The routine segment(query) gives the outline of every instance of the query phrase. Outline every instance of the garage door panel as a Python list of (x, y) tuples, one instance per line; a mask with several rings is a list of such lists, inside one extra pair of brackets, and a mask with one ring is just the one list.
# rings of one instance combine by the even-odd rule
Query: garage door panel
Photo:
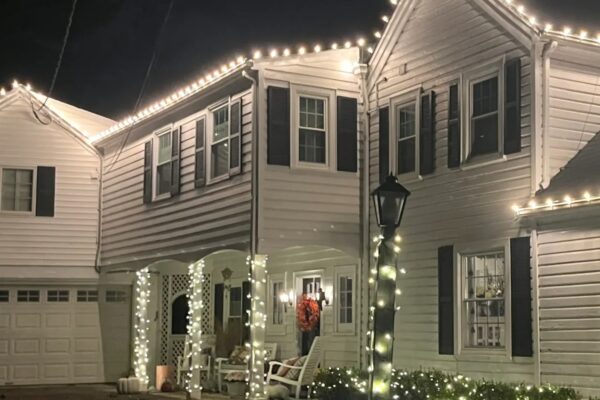
[(44, 352), (48, 354), (55, 355), (65, 354), (68, 355), (70, 347), (70, 339), (67, 337), (63, 338), (49, 338), (45, 339)]
[(99, 368), (97, 363), (93, 363), (91, 362), (87, 363), (81, 362), (77, 362), (73, 364), (74, 366), (74, 374), (73, 374), (75, 378), (92, 378), (98, 376)]
[(71, 315), (68, 313), (50, 313), (46, 315), (46, 321), (45, 326), (48, 328), (70, 328), (71, 324)]
[(8, 339), (0, 339), (0, 355), (7, 355), (9, 351), (9, 343)]
[(74, 340), (75, 344), (74, 349), (76, 354), (86, 353), (99, 351), (100, 344), (98, 338), (77, 338)]
[(14, 343), (13, 352), (14, 355), (32, 355), (39, 354), (40, 350), (40, 339), (36, 338), (24, 338), (22, 339), (15, 339), (13, 343)]
[(45, 379), (57, 380), (55, 379), (67, 380), (70, 375), (69, 367), (69, 363), (56, 363), (52, 364), (44, 364), (43, 369), (44, 372), (43, 377)]
[(12, 376), (14, 380), (35, 381), (40, 379), (39, 372), (39, 368), (37, 364), (22, 364), (20, 365), (15, 365), (11, 367), (13, 371)]
[(0, 380), (2, 380), (4, 381), (8, 379), (8, 365), (0, 365)]
[(41, 313), (17, 313), (15, 320), (15, 328), (41, 328)]
[(10, 328), (10, 314), (6, 313), (0, 313), (0, 329), (6, 329)]
[(75, 317), (75, 328), (84, 328), (88, 327), (91, 328), (95, 328), (99, 327), (99, 319), (97, 311), (94, 313), (78, 313)]

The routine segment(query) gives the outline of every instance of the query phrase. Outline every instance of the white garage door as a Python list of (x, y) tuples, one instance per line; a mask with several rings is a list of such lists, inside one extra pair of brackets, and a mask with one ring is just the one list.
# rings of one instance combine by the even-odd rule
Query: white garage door
[(99, 292), (95, 287), (0, 287), (0, 385), (7, 384), (21, 385), (30, 384), (89, 383), (105, 382), (105, 369), (103, 357), (102, 331), (100, 325), (102, 303), (121, 303), (120, 308), (128, 309), (127, 292), (115, 290), (103, 290)]

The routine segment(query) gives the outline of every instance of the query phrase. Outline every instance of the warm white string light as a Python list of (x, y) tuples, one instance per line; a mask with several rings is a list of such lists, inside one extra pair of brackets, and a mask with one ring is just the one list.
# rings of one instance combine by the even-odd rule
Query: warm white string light
[(151, 292), (150, 272), (147, 267), (136, 272), (136, 307), (135, 316), (136, 316), (134, 328), (135, 332), (134, 347), (134, 369), (136, 377), (146, 386), (149, 381), (147, 370), (147, 366), (149, 361), (149, 341), (148, 334), (150, 321), (147, 310)]
[(200, 384), (200, 379), (199, 372), (202, 367), (199, 363), (200, 356), (202, 352), (202, 311), (204, 307), (203, 298), (204, 267), (205, 265), (204, 260), (200, 260), (188, 266), (190, 281), (188, 292), (188, 301), (189, 305), (187, 330), (189, 339), (191, 340), (191, 367), (187, 374), (186, 390), (191, 393), (203, 390)]
[(519, 206), (518, 204), (514, 204), (510, 207), (517, 216), (525, 215), (540, 211), (546, 211), (576, 207), (594, 204), (600, 204), (600, 194), (594, 196), (591, 192), (587, 191), (581, 194), (581, 197), (576, 198), (568, 194), (561, 199), (547, 198), (545, 202), (541, 204), (531, 199), (526, 206)]
[(246, 376), (249, 387), (246, 397), (252, 399), (265, 399), (264, 376), (264, 367), (267, 356), (264, 346), (266, 329), (267, 315), (266, 310), (267, 266), (267, 256), (263, 255), (255, 255), (255, 257), (247, 256), (247, 264), (249, 268), (248, 277), (251, 284), (251, 293), (247, 294), (251, 302), (248, 325), (251, 333), (251, 343), (245, 344), (250, 350), (250, 361)]

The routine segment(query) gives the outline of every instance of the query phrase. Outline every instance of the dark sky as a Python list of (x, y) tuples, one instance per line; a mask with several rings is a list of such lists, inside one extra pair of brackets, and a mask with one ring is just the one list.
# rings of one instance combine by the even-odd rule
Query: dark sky
[[(249, 54), (256, 47), (311, 45), (317, 43), (328, 44), (334, 41), (354, 40), (360, 36), (372, 38), (372, 32), (383, 27), (379, 17), (390, 12), (389, 0), (175, 0), (174, 5), (142, 105), (147, 104), (229, 60), (236, 54)], [(53, 97), (112, 118), (118, 118), (132, 112), (169, 0), (79, 0), (69, 40)], [(0, 86), (9, 86), (13, 78), (32, 83), (35, 89), (47, 93), (73, 0), (0, 0)], [(530, 10), (535, 10), (539, 21), (551, 20), (557, 27), (567, 23), (575, 29), (584, 27), (595, 36), (597, 29), (600, 33), (600, 0), (526, 0), (522, 2)]]

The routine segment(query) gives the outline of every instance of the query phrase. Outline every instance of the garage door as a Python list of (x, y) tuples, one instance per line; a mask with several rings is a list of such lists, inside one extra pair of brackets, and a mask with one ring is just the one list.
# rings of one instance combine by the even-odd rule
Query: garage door
[[(33, 384), (88, 383), (106, 382), (101, 324), (101, 310), (116, 306), (120, 309), (128, 310), (128, 292), (120, 290), (99, 290), (93, 287), (0, 287), (0, 384), (12, 384), (16, 385)], [(127, 333), (128, 327), (122, 330)], [(121, 332), (111, 332), (117, 335)]]

